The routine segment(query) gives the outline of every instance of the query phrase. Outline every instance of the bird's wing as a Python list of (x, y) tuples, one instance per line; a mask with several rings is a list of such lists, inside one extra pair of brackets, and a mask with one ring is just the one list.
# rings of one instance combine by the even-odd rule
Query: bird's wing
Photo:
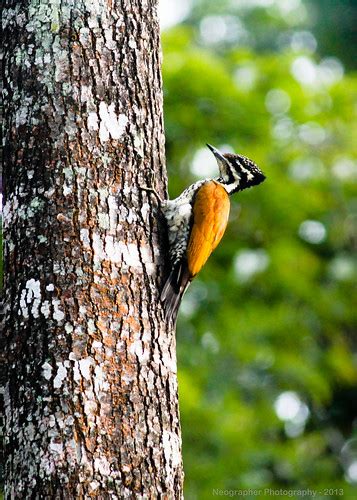
[(229, 197), (225, 189), (219, 183), (211, 181), (204, 184), (198, 191), (195, 198), (193, 208), (193, 224), (187, 249), (187, 260), (189, 273), (193, 277), (198, 273), (205, 263), (210, 255), (219, 243), (225, 231), (229, 217), (230, 205)]

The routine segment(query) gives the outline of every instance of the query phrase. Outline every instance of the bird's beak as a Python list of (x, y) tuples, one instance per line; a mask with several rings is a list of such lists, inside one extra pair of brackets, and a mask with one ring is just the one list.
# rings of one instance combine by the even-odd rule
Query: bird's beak
[(227, 161), (221, 152), (217, 149), (211, 145), (210, 144), (206, 144), (207, 146), (211, 151), (214, 155), (216, 157), (217, 161), (222, 162), (225, 164), (227, 163)]

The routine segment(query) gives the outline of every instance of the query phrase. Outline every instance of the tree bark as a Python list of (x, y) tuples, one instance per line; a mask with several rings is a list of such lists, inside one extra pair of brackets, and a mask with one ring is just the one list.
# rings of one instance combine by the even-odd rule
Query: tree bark
[(6, 133), (4, 185), (5, 289), (6, 298), (5, 343), (6, 375), (5, 400), (6, 426), (5, 438), (6, 498), (181, 498), (183, 477), (177, 392), (175, 334), (164, 322), (159, 297), (165, 268), (164, 233), (155, 196), (139, 188), (150, 184), (165, 198), (166, 186), (159, 35), (155, 0), (6, 0), (5, 5), (5, 117)]

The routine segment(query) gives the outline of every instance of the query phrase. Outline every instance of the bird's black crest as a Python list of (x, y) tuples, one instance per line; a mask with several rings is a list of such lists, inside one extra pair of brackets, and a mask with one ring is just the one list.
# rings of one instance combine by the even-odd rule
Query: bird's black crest
[(229, 173), (231, 177), (231, 182), (234, 182), (234, 173), (238, 174), (240, 180), (239, 185), (235, 191), (242, 190), (259, 184), (265, 180), (265, 176), (256, 164), (250, 159), (242, 155), (236, 154), (227, 153), (222, 155), (228, 162), (232, 169)]

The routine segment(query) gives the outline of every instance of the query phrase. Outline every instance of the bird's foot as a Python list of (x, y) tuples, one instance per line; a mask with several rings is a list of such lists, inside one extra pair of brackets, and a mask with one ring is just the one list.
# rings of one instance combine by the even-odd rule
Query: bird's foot
[(139, 186), (139, 190), (140, 189), (144, 191), (150, 192), (150, 193), (154, 194), (160, 206), (161, 205), (164, 203), (162, 199), (155, 189), (151, 187), (145, 186)]
[[(139, 189), (152, 193), (156, 198), (158, 202), (159, 205), (163, 205), (164, 201), (162, 200), (160, 196), (157, 192), (153, 187), (145, 186), (140, 186)], [(149, 171), (149, 176), (148, 180), (150, 185), (152, 186), (154, 183), (154, 173), (153, 171)]]

